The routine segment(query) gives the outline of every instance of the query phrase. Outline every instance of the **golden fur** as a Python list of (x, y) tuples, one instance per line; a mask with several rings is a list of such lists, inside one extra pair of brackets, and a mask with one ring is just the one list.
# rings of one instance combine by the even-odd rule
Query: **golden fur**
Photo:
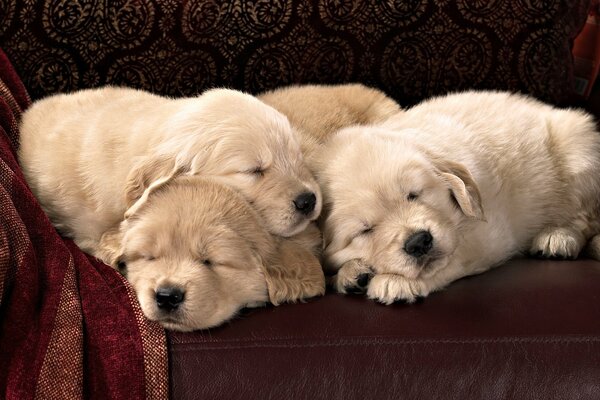
[[(516, 255), (528, 252), (542, 257), (575, 258), (589, 241), (589, 255), (598, 258), (600, 239), (600, 137), (590, 116), (578, 110), (560, 110), (526, 97), (500, 92), (466, 92), (432, 99), (400, 113), (381, 124), (343, 129), (332, 136), (314, 157), (313, 168), (323, 191), (325, 256), (327, 266), (338, 273), (334, 281), (339, 292), (351, 291), (365, 284), (365, 276), (373, 276), (366, 291), (369, 297), (386, 304), (399, 300), (411, 302), (445, 286), (460, 277), (485, 271)], [(409, 240), (416, 232), (429, 232), (432, 238), (427, 254), (409, 255)]]
[[(319, 262), (320, 234), (311, 222), (318, 217), (321, 205), (320, 191), (309, 170), (305, 166), (300, 148), (286, 117), (251, 96), (231, 90), (211, 90), (196, 98), (174, 100), (131, 89), (107, 87), (51, 97), (35, 103), (23, 116), (19, 157), (30, 186), (54, 224), (62, 233), (73, 238), (82, 249), (115, 266), (119, 263), (118, 249), (145, 243), (143, 238), (156, 235), (156, 242), (176, 244), (162, 263), (138, 257), (128, 263), (127, 274), (136, 289), (145, 313), (153, 319), (151, 287), (162, 279), (176, 276), (181, 285), (206, 288), (208, 297), (197, 293), (192, 303), (201, 311), (189, 311), (180, 321), (161, 321), (167, 327), (184, 330), (213, 326), (228, 318), (242, 305), (268, 300), (275, 304), (314, 296), (324, 293), (324, 280)], [(213, 253), (229, 254), (231, 261), (248, 259), (247, 279), (233, 268), (222, 268), (220, 277), (196, 270), (198, 266), (191, 259), (196, 241), (214, 240)], [(316, 205), (310, 215), (302, 215), (294, 209), (293, 199), (306, 191), (315, 193)], [(191, 176), (209, 177), (238, 191), (249, 204), (244, 204), (225, 188), (218, 189)], [(221, 227), (227, 233), (239, 229), (257, 233), (254, 239), (250, 233), (238, 237), (235, 246), (227, 243), (235, 238), (217, 234)], [(262, 255), (261, 273), (257, 272), (258, 258), (251, 259), (250, 248)], [(199, 304), (208, 299), (218, 305), (213, 313)], [(198, 183), (199, 188), (181, 188), (183, 181)], [(275, 247), (275, 260), (264, 255), (272, 252), (262, 247)], [(180, 264), (174, 262), (178, 257), (189, 257)], [(229, 210), (229, 218), (222, 215), (225, 209)], [(246, 285), (247, 292), (236, 287)]]
[[(72, 237), (83, 250), (92, 252), (102, 234), (120, 221), (125, 211), (150, 183), (182, 173), (221, 177), (225, 183), (239, 190), (259, 213), (272, 233), (283, 236), (292, 236), (302, 230), (320, 214), (321, 198), (318, 186), (304, 163), (300, 146), (285, 116), (249, 95), (232, 90), (214, 89), (194, 98), (171, 99), (128, 88), (107, 87), (51, 96), (35, 103), (24, 113), (21, 125), (21, 144), (19, 155), (28, 182), (53, 222), (62, 233)], [(314, 193), (316, 198), (314, 210), (306, 216), (296, 210), (293, 199), (305, 192)]]
[(308, 152), (313, 151), (315, 146), (321, 143), (333, 133), (345, 127), (382, 122), (400, 111), (399, 105), (380, 91), (360, 84), (342, 84), (338, 85), (295, 85), (277, 89), (260, 94), (258, 98), (287, 116), (292, 126), (304, 133), (300, 137)]
[[(275, 304), (324, 294), (324, 281), (318, 260), (313, 254), (312, 243), (274, 237), (263, 226), (260, 217), (240, 194), (215, 180), (193, 176), (179, 176), (148, 190), (137, 202), (124, 221), (103, 235), (96, 254), (110, 264), (119, 268), (135, 289), (144, 314), (169, 329), (184, 331), (213, 327), (232, 317), (241, 307), (258, 305), (269, 300)], [(163, 309), (157, 305), (156, 294), (163, 288), (177, 288), (183, 292), (183, 302), (174, 310)]]

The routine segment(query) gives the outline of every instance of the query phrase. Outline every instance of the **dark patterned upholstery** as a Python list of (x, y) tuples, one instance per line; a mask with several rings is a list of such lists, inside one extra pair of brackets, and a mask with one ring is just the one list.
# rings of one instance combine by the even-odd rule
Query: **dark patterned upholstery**
[[(405, 104), (445, 91), (471, 87), (521, 90), (554, 102), (568, 102), (572, 89), (571, 41), (584, 21), (589, 0), (241, 0), (0, 0), (0, 44), (14, 63), (32, 98), (113, 82), (173, 95), (191, 95), (211, 86), (229, 86), (254, 92), (290, 83), (359, 81), (380, 87)], [(395, 399), (399, 398), (516, 399), (543, 398), (600, 399), (600, 352), (599, 263), (583, 260), (576, 262), (517, 260), (488, 273), (462, 280), (421, 304), (384, 307), (362, 297), (328, 295), (305, 304), (259, 309), (213, 331), (168, 336), (171, 398)], [(21, 180), (0, 164), (0, 189), (12, 196), (0, 196), (0, 313), (5, 317), (0, 332), (0, 398), (100, 398), (166, 398), (166, 349), (162, 332), (147, 324), (118, 276), (58, 237)], [(17, 145), (16, 119), (3, 118), (11, 132), (0, 150), (17, 170), (13, 152)], [(6, 262), (6, 244), (15, 248), (14, 234), (22, 238), (29, 251), (18, 254), (21, 264)], [(76, 325), (76, 329), (62, 330), (47, 327), (55, 315), (65, 316), (64, 309), (77, 315), (56, 320)], [(20, 91), (21, 103), (9, 102), (0, 109), (0, 118), (29, 102), (24, 89)], [(6, 294), (14, 281), (23, 290), (12, 290), (12, 300)], [(63, 289), (72, 295), (56, 305)], [(134, 311), (136, 325), (124, 323)]]
[(572, 93), (572, 61), (569, 47), (585, 18), (589, 0), (407, 0), (403, 1), (295, 0), (258, 0), (236, 1), (204, 0), (11, 0), (0, 0), (0, 43), (14, 63), (34, 99), (51, 93), (107, 84), (122, 84), (172, 95), (192, 95), (209, 87), (228, 86), (253, 92), (291, 83), (332, 83), (358, 81), (380, 87), (406, 105), (429, 95), (465, 88), (494, 88), (524, 91), (553, 102), (566, 102)]

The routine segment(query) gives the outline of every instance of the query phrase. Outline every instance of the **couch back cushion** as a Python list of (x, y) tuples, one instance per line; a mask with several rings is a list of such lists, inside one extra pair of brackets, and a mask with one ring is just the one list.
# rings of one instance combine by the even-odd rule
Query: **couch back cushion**
[(51, 2), (38, 0), (0, 2), (0, 44), (14, 61), (34, 99), (49, 94), (110, 83), (131, 86), (171, 95), (193, 95), (209, 87), (226, 86), (256, 92), (291, 83), (336, 83), (357, 81), (380, 87), (405, 105), (435, 94), (470, 88), (503, 89), (525, 92), (555, 103), (564, 103), (570, 100), (573, 90), (571, 43), (585, 20), (589, 0), (510, 1), (506, 0), (477, 1), (471, 0), (342, 1), (334, 0), (294, 1), (290, 0), (260, 1), (164, 0)]

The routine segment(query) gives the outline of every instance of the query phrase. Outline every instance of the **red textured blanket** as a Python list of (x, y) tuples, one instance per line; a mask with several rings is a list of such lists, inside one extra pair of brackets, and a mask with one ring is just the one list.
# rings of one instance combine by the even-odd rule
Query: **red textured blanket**
[(161, 327), (145, 319), (130, 286), (114, 270), (81, 252), (72, 242), (58, 235), (28, 188), (16, 160), (18, 144), (18, 121), (20, 114), (29, 104), (29, 98), (24, 87), (2, 51), (0, 51), (0, 398), (20, 400), (34, 398), (76, 399), (81, 398), (116, 399), (164, 399), (168, 397), (168, 370), (165, 332)]

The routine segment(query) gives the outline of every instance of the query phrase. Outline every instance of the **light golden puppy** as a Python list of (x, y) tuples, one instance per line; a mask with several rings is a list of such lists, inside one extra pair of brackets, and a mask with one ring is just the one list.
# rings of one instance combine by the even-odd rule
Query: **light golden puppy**
[(149, 187), (128, 212), (128, 218), (103, 235), (96, 254), (120, 270), (134, 287), (144, 313), (149, 319), (161, 323), (165, 328), (186, 331), (216, 326), (231, 318), (243, 306), (255, 306), (270, 300), (275, 303), (319, 295), (324, 292), (324, 281), (318, 260), (313, 254), (315, 244), (281, 240), (271, 234), (264, 228), (258, 215), (239, 193), (215, 180), (191, 176), (180, 176)]
[[(293, 85), (266, 92), (257, 96), (260, 100), (273, 107), (287, 116), (300, 139), (302, 147), (309, 168), (314, 174), (321, 168), (321, 164), (329, 160), (327, 154), (318, 150), (332, 134), (343, 128), (355, 125), (363, 125), (380, 123), (401, 112), (400, 106), (393, 100), (380, 91), (360, 84), (341, 84), (337, 85)], [(323, 154), (323, 160), (318, 158)]]
[(400, 111), (400, 106), (393, 100), (380, 91), (361, 84), (341, 84), (337, 85), (294, 85), (273, 90), (258, 95), (259, 99), (287, 116), (292, 126), (307, 133), (302, 139), (312, 139), (320, 144), (333, 133), (343, 128), (354, 125), (362, 125), (382, 122)]
[(303, 231), (321, 212), (321, 194), (313, 177), (305, 166), (300, 146), (286, 117), (253, 97), (237, 91), (222, 89), (210, 90), (195, 98), (171, 99), (132, 89), (107, 87), (52, 96), (37, 102), (23, 114), (19, 157), (30, 186), (55, 225), (63, 234), (71, 236), (82, 249), (93, 253), (102, 234), (120, 222), (132, 199), (139, 197), (149, 184), (181, 173), (220, 177), (222, 182), (238, 189), (260, 214), (270, 232), (287, 237)]
[(524, 253), (553, 258), (575, 258), (589, 241), (591, 256), (599, 257), (600, 236), (600, 137), (590, 116), (578, 110), (560, 110), (526, 97), (499, 92), (466, 92), (432, 99), (402, 113), (377, 126), (347, 128), (334, 135), (320, 151), (317, 173), (324, 195), (326, 264), (337, 273), (335, 284), (340, 292), (356, 291), (368, 285), (367, 296), (385, 304), (400, 300), (411, 302), (445, 286), (458, 278), (487, 270), (518, 254)]

